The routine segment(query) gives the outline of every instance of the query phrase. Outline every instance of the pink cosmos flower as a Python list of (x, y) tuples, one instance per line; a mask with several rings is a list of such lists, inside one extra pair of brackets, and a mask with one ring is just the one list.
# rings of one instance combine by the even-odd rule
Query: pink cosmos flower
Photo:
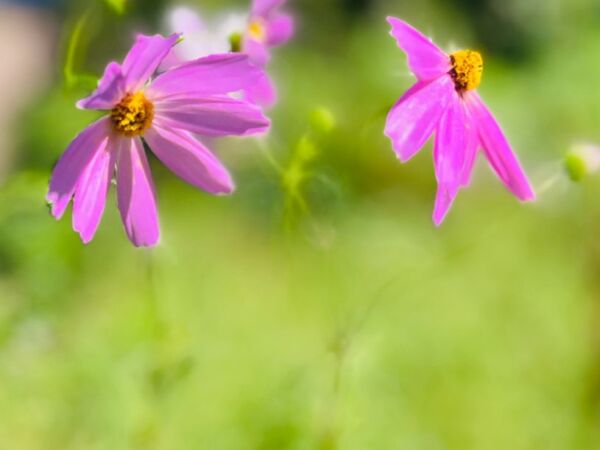
[(483, 63), (481, 55), (473, 50), (462, 50), (449, 55), (443, 52), (421, 33), (400, 19), (388, 16), (388, 21), (392, 27), (391, 34), (407, 56), (410, 69), (417, 79), (417, 83), (403, 95), (389, 113), (384, 133), (391, 139), (394, 150), (401, 161), (406, 162), (418, 152), (435, 131), (434, 162), (438, 188), (433, 216), (436, 226), (441, 224), (460, 189), (469, 185), (478, 148), (482, 148), (488, 161), (499, 178), (516, 197), (523, 201), (534, 201), (535, 195), (525, 174), (501, 129), (488, 108), (475, 90), (481, 82)]
[(243, 35), (240, 50), (249, 55), (253, 62), (259, 65), (263, 66), (267, 64), (270, 58), (270, 48), (284, 44), (290, 39), (294, 31), (294, 24), (293, 19), (289, 14), (285, 13), (280, 10), (287, 0), (253, 0), (247, 27)]
[[(211, 30), (194, 10), (186, 7), (178, 7), (171, 12), (168, 26), (173, 30), (183, 30), (188, 38), (174, 49), (173, 53), (166, 59), (167, 67), (179, 61), (184, 61), (202, 56), (216, 50), (224, 51), (229, 50), (248, 54), (252, 62), (260, 67), (266, 67), (271, 57), (270, 48), (285, 44), (292, 37), (294, 30), (294, 22), (292, 16), (281, 10), (287, 0), (254, 0), (249, 14), (229, 14), (223, 17), (216, 29)], [(273, 83), (267, 77), (245, 90), (248, 98), (265, 106), (270, 106), (276, 101), (276, 95)]]
[(166, 166), (185, 181), (214, 195), (232, 193), (234, 186), (228, 171), (209, 150), (190, 133), (213, 137), (236, 135), (240, 136), (266, 131), (270, 123), (255, 104), (229, 96), (264, 79), (264, 73), (243, 54), (214, 55), (192, 61), (165, 72), (148, 83), (155, 70), (179, 39), (178, 33), (168, 37), (140, 35), (122, 63), (110, 62), (95, 91), (77, 104), (81, 109), (106, 110), (108, 114), (89, 126), (74, 139), (56, 165), (51, 178), (47, 199), (54, 217), (60, 218), (73, 197), (73, 227), (85, 244), (92, 240), (101, 219), (109, 187), (116, 170), (117, 202), (125, 229), (132, 243), (137, 246), (153, 246), (160, 238), (154, 186), (144, 148), (144, 142)]
[[(282, 45), (289, 41), (294, 32), (294, 22), (292, 16), (280, 10), (287, 0), (253, 0), (247, 28), (242, 38), (240, 51), (248, 54), (252, 61), (261, 67), (266, 67), (271, 57), (270, 48)], [(276, 100), (276, 93), (273, 83), (265, 76), (263, 83), (258, 83), (246, 91), (248, 98), (266, 106), (272, 105)]]

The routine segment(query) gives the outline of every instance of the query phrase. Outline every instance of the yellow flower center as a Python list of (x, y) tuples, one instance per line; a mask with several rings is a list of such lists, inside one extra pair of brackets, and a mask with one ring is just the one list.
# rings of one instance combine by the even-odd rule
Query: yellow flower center
[(480, 85), (483, 71), (483, 60), (481, 54), (475, 51), (469, 50), (461, 50), (450, 55), (452, 67), (450, 73), (455, 83), (457, 91), (466, 91), (475, 89)]
[(148, 129), (152, 123), (154, 112), (154, 106), (145, 96), (141, 90), (133, 94), (129, 93), (120, 101), (118, 105), (113, 108), (110, 114), (114, 127), (120, 133), (130, 137), (141, 135), (144, 131)]
[(266, 29), (264, 24), (261, 19), (252, 20), (248, 26), (248, 35), (252, 38), (260, 42), (264, 41), (266, 37)]

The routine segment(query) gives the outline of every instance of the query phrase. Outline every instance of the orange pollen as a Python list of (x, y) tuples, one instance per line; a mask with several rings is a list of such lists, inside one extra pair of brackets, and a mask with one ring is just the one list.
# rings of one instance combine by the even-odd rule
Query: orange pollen
[(110, 114), (113, 125), (116, 131), (129, 137), (141, 135), (151, 126), (154, 114), (154, 105), (145, 96), (143, 92), (139, 91), (134, 93), (129, 93), (112, 109)]
[(450, 73), (454, 81), (458, 91), (466, 91), (475, 89), (480, 85), (483, 71), (483, 60), (481, 54), (475, 51), (469, 50), (461, 50), (450, 55), (450, 59), (452, 66)]

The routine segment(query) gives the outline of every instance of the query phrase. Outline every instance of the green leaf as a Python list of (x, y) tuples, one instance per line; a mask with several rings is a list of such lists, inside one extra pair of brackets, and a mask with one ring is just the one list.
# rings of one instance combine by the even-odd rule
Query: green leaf
[(72, 88), (76, 86), (78, 77), (75, 70), (78, 49), (80, 48), (82, 39), (82, 34), (89, 16), (89, 12), (86, 12), (77, 20), (69, 37), (65, 59), (65, 62), (63, 72), (66, 84), (68, 88)]
[(116, 13), (116, 14), (121, 15), (125, 13), (126, 5), (126, 1), (128, 0), (104, 0), (104, 3)]

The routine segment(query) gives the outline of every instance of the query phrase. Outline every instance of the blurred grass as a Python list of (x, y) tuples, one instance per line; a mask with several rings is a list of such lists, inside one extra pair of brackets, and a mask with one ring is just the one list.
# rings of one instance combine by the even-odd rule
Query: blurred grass
[[(160, 448), (457, 448), (574, 448), (580, 440), (591, 439), (592, 427), (583, 413), (585, 386), (581, 382), (589, 366), (588, 327), (589, 304), (581, 284), (581, 265), (566, 262), (580, 260), (583, 250), (569, 220), (538, 216), (497, 197), (493, 213), (476, 197), (464, 220), (487, 231), (483, 238), (470, 236), (457, 224), (436, 233), (428, 223), (425, 208), (401, 209), (395, 204), (401, 192), (393, 192), (349, 208), (337, 218), (335, 236), (325, 249), (266, 230), (241, 213), (235, 202), (201, 198), (183, 186), (162, 186), (159, 196), (173, 200), (163, 216), (164, 244), (152, 254), (162, 332), (157, 337), (152, 331), (153, 313), (147, 299), (146, 254), (125, 247), (125, 238), (104, 228), (82, 256), (77, 290), (64, 289), (60, 311), (38, 311), (22, 319), (3, 349), (2, 377), (3, 428), (10, 430), (10, 440), (35, 448), (128, 448), (145, 433), (155, 434)], [(505, 217), (494, 230), (485, 225), (498, 213)], [(105, 221), (118, 220), (112, 210)]]
[[(437, 231), (429, 221), (435, 188), (429, 146), (408, 166), (399, 165), (381, 132), (387, 109), (411, 83), (403, 57), (387, 33), (384, 14), (395, 13), (434, 33), (438, 43), (479, 44), (470, 20), (445, 2), (373, 2), (363, 15), (348, 15), (348, 4), (308, 1), (298, 7), (301, 31), (295, 43), (278, 51), (272, 66), (281, 95), (271, 136), (260, 145), (250, 140), (229, 140), (218, 145), (220, 155), (231, 168), (239, 188), (232, 198), (212, 198), (184, 185), (153, 159), (161, 216), (162, 244), (150, 252), (133, 249), (126, 239), (111, 195), (96, 239), (85, 248), (71, 230), (68, 214), (59, 223), (51, 219), (42, 201), (51, 167), (70, 140), (94, 116), (71, 107), (79, 94), (56, 83), (22, 118), (20, 162), (0, 198), (0, 448), (36, 449), (348, 449), (596, 449), (600, 444), (598, 421), (600, 382), (598, 324), (600, 250), (597, 237), (599, 179), (569, 186), (560, 176), (560, 157), (574, 139), (598, 140), (600, 93), (592, 83), (600, 72), (600, 19), (591, 2), (572, 2), (558, 20), (550, 13), (532, 27), (547, 27), (547, 39), (530, 58), (517, 61), (489, 52), (482, 94), (496, 113), (538, 188), (549, 186), (535, 205), (520, 205), (507, 194), (481, 160), (472, 188), (462, 193), (445, 225)], [(311, 212), (294, 215), (294, 227), (285, 227), (286, 198), (281, 179), (260, 153), (262, 144), (282, 167), (292, 167), (316, 106), (332, 110), (336, 124), (329, 134), (314, 139), (315, 152), (302, 168), (309, 176), (299, 186)], [(130, 34), (111, 34), (143, 16), (160, 23), (160, 10), (149, 8), (140, 17), (137, 4), (122, 17), (105, 13), (81, 69), (91, 71), (122, 55), (106, 47), (126, 48)]]

